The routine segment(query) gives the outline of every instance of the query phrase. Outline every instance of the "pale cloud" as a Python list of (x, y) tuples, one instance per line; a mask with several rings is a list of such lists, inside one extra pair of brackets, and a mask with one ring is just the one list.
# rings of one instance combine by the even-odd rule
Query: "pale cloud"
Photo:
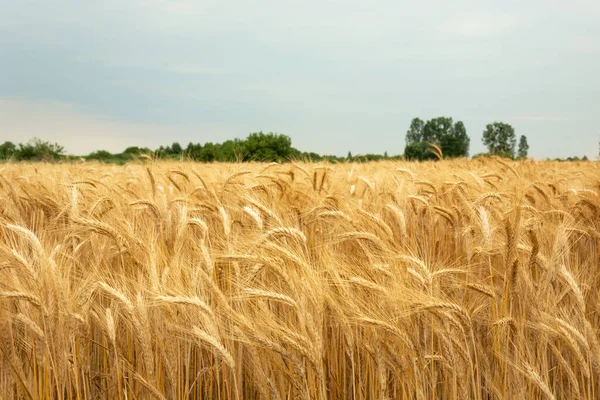
[(83, 155), (96, 150), (107, 150), (111, 152), (120, 152), (130, 146), (137, 146), (155, 148), (178, 141), (183, 145), (188, 144), (181, 139), (185, 138), (189, 141), (217, 141), (236, 137), (243, 127), (233, 124), (218, 124), (176, 125), (163, 126), (150, 123), (146, 124), (121, 121), (84, 111), (71, 104), (58, 102), (34, 102), (0, 97), (0, 130), (3, 140), (15, 142), (25, 142), (34, 137), (64, 145), (68, 154)]
[(222, 75), (227, 73), (226, 69), (216, 67), (212, 67), (199, 64), (168, 64), (163, 67), (163, 69), (177, 73), (187, 75)]
[(140, 124), (124, 123), (77, 110), (73, 105), (59, 102), (33, 102), (0, 98), (0, 129), (3, 133), (3, 139), (15, 142), (24, 142), (33, 137), (63, 144), (68, 152), (78, 154), (85, 154), (98, 149), (105, 149), (111, 151), (121, 151), (126, 147), (135, 145), (139, 146), (143, 139), (159, 136), (168, 136), (170, 129), (149, 124)]
[(451, 17), (440, 26), (440, 31), (445, 34), (469, 38), (484, 39), (488, 37), (499, 36), (512, 33), (518, 29), (519, 25), (519, 18), (515, 15), (499, 13), (483, 12), (468, 12), (466, 13), (459, 13)]
[(222, 75), (228, 73), (223, 67), (219, 67), (205, 63), (174, 63), (168, 60), (157, 59), (154, 57), (139, 57), (133, 54), (122, 54), (118, 55), (106, 53), (107, 54), (96, 54), (92, 56), (79, 56), (75, 58), (76, 62), (103, 66), (111, 68), (144, 69), (148, 70), (163, 71), (186, 75)]
[(594, 55), (600, 55), (600, 43), (596, 37), (589, 35), (585, 35), (587, 36), (582, 36), (573, 40), (573, 49), (577, 52), (585, 54)]
[[(19, 101), (2, 111), (1, 138), (17, 135), (67, 138), (69, 151), (85, 152), (109, 145), (114, 152), (126, 145), (156, 146), (174, 141), (221, 141), (263, 129), (291, 135), (294, 145), (303, 150), (337, 154), (379, 152), (402, 153), (405, 133), (413, 116), (427, 119), (444, 115), (464, 122), (471, 137), (471, 154), (482, 151), (481, 133), (486, 124), (498, 119), (513, 125), (519, 134), (528, 135), (532, 155), (539, 158), (595, 153), (597, 105), (600, 101), (600, 24), (600, 2), (588, 0), (540, 0), (501, 2), (489, 0), (426, 0), (419, 2), (381, 0), (371, 4), (358, 0), (307, 0), (303, 2), (188, 0), (105, 0), (101, 2), (58, 0), (28, 6), (26, 2), (0, 1), (0, 94)], [(83, 139), (77, 139), (81, 131), (90, 133)]]
[(506, 119), (510, 120), (523, 121), (549, 121), (562, 122), (573, 121), (574, 119), (569, 117), (565, 117), (558, 115), (519, 115), (521, 116), (516, 116)]

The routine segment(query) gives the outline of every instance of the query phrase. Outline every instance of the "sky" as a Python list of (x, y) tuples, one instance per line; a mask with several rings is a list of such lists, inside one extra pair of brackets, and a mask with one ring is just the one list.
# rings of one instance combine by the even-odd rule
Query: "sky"
[(243, 138), (253, 131), (275, 132), (291, 136), (293, 146), (301, 150), (336, 155), (375, 153), (402, 154), (405, 144), (405, 134), (413, 117), (428, 119), (445, 115), (464, 122), (471, 140), (470, 154), (486, 151), (481, 140), (486, 124), (501, 120), (514, 126), (517, 135), (527, 135), (531, 155), (537, 159), (586, 155), (594, 159), (598, 155), (600, 103), (600, 1), (508, 0), (338, 1), (320, 0), (288, 1), (139, 0), (67, 1), (0, 0), (0, 141), (22, 142), (34, 137), (62, 144), (69, 153), (82, 155), (100, 149), (119, 152), (129, 145), (154, 148), (177, 141), (182, 144)]

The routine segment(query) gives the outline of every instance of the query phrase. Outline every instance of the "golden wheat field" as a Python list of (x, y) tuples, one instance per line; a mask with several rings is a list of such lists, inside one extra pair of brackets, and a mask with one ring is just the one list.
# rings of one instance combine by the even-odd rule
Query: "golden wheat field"
[(419, 163), (389, 162), (357, 164), (211, 164), (140, 162), (121, 167), (96, 164), (8, 164), (0, 166), (0, 399), (65, 399), (436, 399), (592, 399), (600, 397), (600, 287), (600, 175), (597, 163), (518, 162), (484, 159)]

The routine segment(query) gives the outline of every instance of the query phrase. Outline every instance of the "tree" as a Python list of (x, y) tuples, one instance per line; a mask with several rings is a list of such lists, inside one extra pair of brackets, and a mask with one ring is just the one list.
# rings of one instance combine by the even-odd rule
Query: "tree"
[(351, 160), (353, 157), (351, 152), (349, 151), (346, 157), (347, 160)]
[(246, 152), (244, 141), (237, 139), (232, 140), (228, 140), (222, 143), (219, 147), (217, 157), (218, 161), (231, 162), (242, 160)]
[(300, 158), (304, 161), (311, 162), (315, 162), (322, 161), (324, 156), (314, 152), (302, 152), (300, 156)]
[(197, 159), (198, 161), (207, 162), (211, 162), (215, 161), (217, 156), (217, 152), (219, 144), (214, 144), (211, 142), (207, 142), (201, 148), (198, 154), (198, 158)]
[(423, 129), (423, 133), (422, 140), (427, 142), (436, 144), (441, 146), (441, 141), (443, 137), (450, 134), (453, 127), (453, 123), (452, 118), (448, 117), (438, 117), (430, 120), (426, 123)]
[(511, 125), (501, 122), (496, 122), (487, 125), (482, 137), (483, 144), (487, 147), (490, 154), (505, 157), (514, 158), (515, 154), (516, 136), (513, 128)]
[(420, 161), (437, 159), (435, 155), (430, 149), (431, 145), (427, 142), (416, 142), (409, 145), (405, 147), (404, 155), (407, 160), (416, 160)]
[[(470, 139), (466, 132), (466, 129), (462, 121), (458, 121), (453, 125), (451, 125), (451, 129), (443, 134), (439, 140), (439, 145), (441, 148), (444, 157), (452, 158), (459, 157), (468, 157), (470, 144)], [(450, 118), (450, 125), (452, 121)]]
[(190, 142), (186, 148), (185, 151), (186, 155), (193, 160), (198, 160), (198, 157), (202, 149), (202, 145), (199, 143), (193, 144), (195, 143)]
[(457, 157), (467, 157), (469, 152), (470, 143), (470, 139), (466, 132), (466, 128), (461, 120), (454, 123), (452, 117), (438, 117), (430, 120), (423, 126), (422, 135), (422, 141), (437, 145), (442, 149), (442, 153), (444, 157), (452, 158)]
[(292, 155), (291, 139), (288, 136), (279, 134), (271, 133), (264, 134), (262, 131), (257, 133), (251, 133), (243, 143), (245, 148), (246, 154), (244, 160), (263, 161), (280, 161), (289, 159)]
[(97, 150), (97, 151), (90, 153), (86, 158), (91, 160), (95, 160), (104, 161), (114, 156), (109, 152), (105, 150)]
[(405, 141), (406, 139), (406, 146), (409, 146), (411, 144), (423, 141), (423, 130), (425, 123), (419, 118), (414, 118), (411, 123), (410, 127), (406, 134)]
[(16, 158), (23, 160), (54, 160), (59, 159), (64, 152), (64, 147), (59, 145), (56, 143), (45, 142), (38, 138), (34, 138), (24, 144), (20, 143), (15, 153)]
[(152, 150), (148, 148), (142, 148), (135, 146), (130, 146), (125, 149), (123, 153), (126, 154), (134, 155), (147, 154), (152, 153)]
[(518, 147), (518, 158), (523, 159), (527, 158), (529, 147), (527, 140), (527, 137), (521, 134)]
[(171, 150), (172, 154), (179, 154), (182, 152), (182, 148), (180, 144), (178, 142), (174, 142), (171, 146)]
[(9, 141), (7, 141), (0, 145), (0, 159), (7, 159), (11, 157), (15, 154), (17, 150), (17, 146), (13, 143)]

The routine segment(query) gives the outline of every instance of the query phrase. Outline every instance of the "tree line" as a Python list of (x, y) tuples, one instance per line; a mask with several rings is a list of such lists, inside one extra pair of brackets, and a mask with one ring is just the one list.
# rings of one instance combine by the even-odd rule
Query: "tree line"
[(56, 143), (45, 142), (37, 138), (34, 138), (26, 143), (15, 144), (9, 141), (7, 141), (0, 145), (0, 160), (8, 160), (10, 159), (18, 161), (47, 161), (58, 160), (64, 157), (64, 147)]
[[(389, 156), (387, 152), (383, 154), (374, 154), (354, 155), (350, 152), (344, 157), (300, 151), (292, 146), (291, 137), (282, 134), (258, 132), (249, 134), (245, 139), (228, 140), (222, 143), (189, 143), (185, 148), (177, 142), (153, 150), (146, 147), (129, 147), (120, 153), (111, 153), (105, 150), (99, 150), (82, 157), (65, 155), (64, 146), (35, 138), (25, 143), (14, 144), (8, 141), (0, 145), (0, 160), (29, 161), (55, 161), (69, 159), (97, 160), (102, 162), (122, 164), (141, 157), (146, 156), (156, 159), (186, 159), (201, 162), (246, 162), (250, 161), (279, 162), (292, 160), (344, 162), (352, 162), (405, 159), (422, 161), (443, 158), (469, 157), (470, 138), (462, 121), (455, 121), (450, 117), (437, 117), (426, 121), (416, 118), (412, 120), (406, 135), (406, 145), (403, 154)], [(482, 134), (482, 141), (489, 151), (474, 155), (473, 158), (485, 156), (497, 156), (515, 159), (527, 158), (529, 147), (526, 136), (521, 135), (518, 141), (514, 128), (509, 124), (502, 122), (494, 122), (487, 125)], [(580, 159), (568, 157), (568, 161)]]
[(290, 136), (270, 132), (266, 133), (261, 131), (249, 134), (246, 139), (238, 139), (228, 140), (222, 143), (207, 142), (203, 143), (196, 143), (190, 142), (185, 148), (177, 142), (161, 146), (155, 150), (145, 147), (132, 146), (119, 153), (112, 153), (106, 150), (98, 150), (84, 156), (80, 157), (65, 154), (63, 146), (35, 138), (26, 143), (15, 144), (7, 141), (0, 146), (0, 160), (27, 161), (56, 161), (70, 159), (96, 160), (100, 162), (122, 164), (143, 157), (150, 157), (154, 159), (177, 160), (183, 159), (201, 162), (247, 162), (251, 161), (268, 162), (282, 162), (291, 160), (320, 161), (327, 159), (332, 162), (357, 161), (374, 161), (386, 159), (402, 159), (400, 155), (391, 157), (386, 154), (369, 154), (353, 156), (350, 152), (346, 158), (333, 155), (323, 155), (313, 152), (303, 152), (293, 147)]
[[(405, 137), (406, 145), (404, 152), (405, 158), (413, 160), (424, 160), (435, 159), (441, 156), (445, 158), (469, 157), (470, 138), (462, 121), (453, 122), (452, 117), (436, 117), (425, 122), (419, 118), (413, 119)], [(516, 136), (514, 128), (510, 125), (502, 122), (495, 122), (487, 125), (482, 135), (482, 142), (488, 149), (488, 153), (479, 154), (473, 157), (488, 155), (504, 157), (513, 159), (517, 158), (522, 159), (527, 158), (529, 147), (526, 136), (520, 135), (518, 150), (516, 146)], [(440, 150), (436, 153), (436, 148)]]

